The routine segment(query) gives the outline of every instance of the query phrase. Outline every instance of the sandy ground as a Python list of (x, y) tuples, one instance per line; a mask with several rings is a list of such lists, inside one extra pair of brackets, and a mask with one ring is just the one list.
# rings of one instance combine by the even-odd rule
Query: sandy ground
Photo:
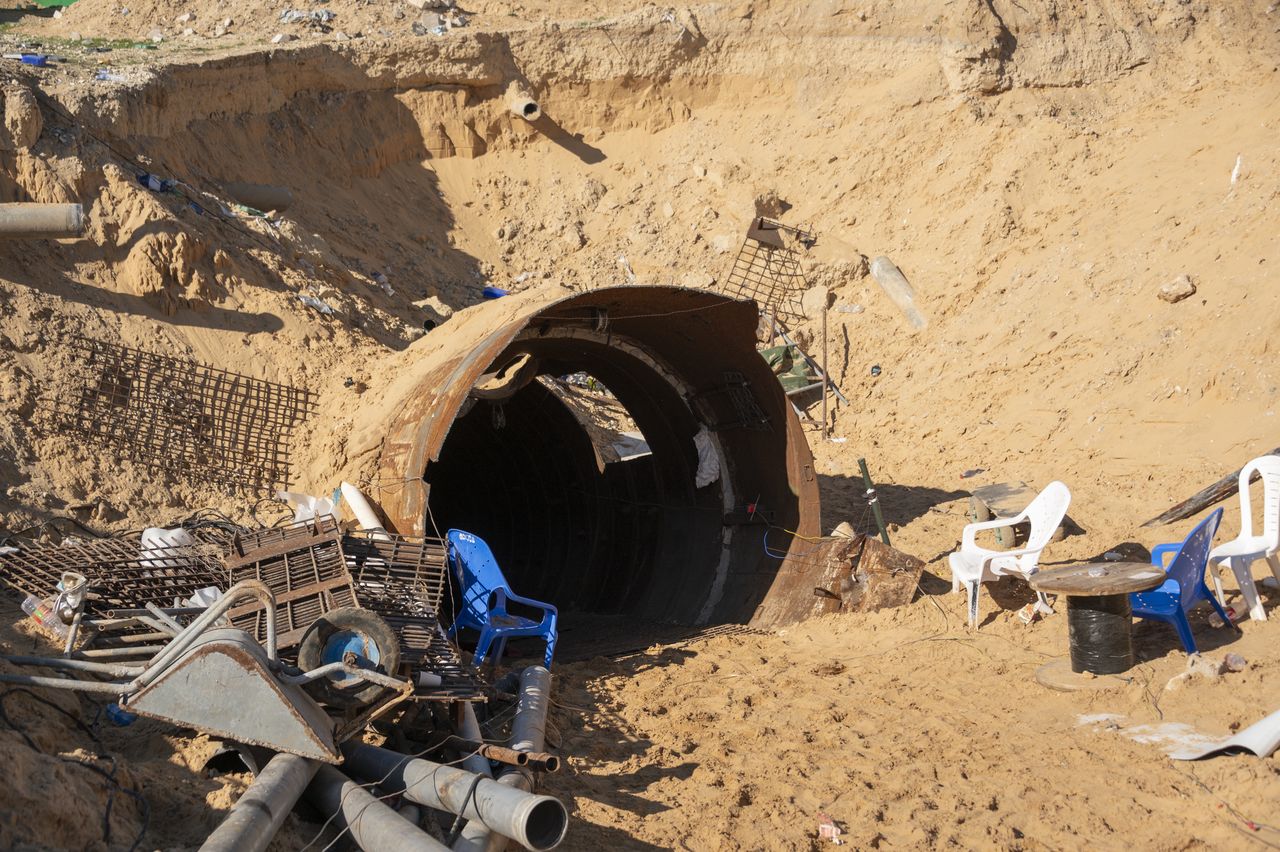
[[(1183, 767), (1126, 729), (1176, 723), (1219, 736), (1276, 709), (1275, 622), (1243, 624), (1243, 637), (1199, 625), (1207, 653), (1245, 655), (1247, 671), (1164, 691), (1186, 658), (1161, 625), (1139, 630), (1141, 663), (1124, 689), (1087, 696), (1050, 693), (1033, 683), (1034, 668), (1066, 651), (1062, 616), (1025, 627), (1012, 616), (1026, 590), (984, 590), (982, 630), (966, 633), (944, 562), (965, 524), (968, 488), (995, 481), (1067, 482), (1079, 533), (1049, 547), (1047, 564), (1181, 538), (1197, 519), (1145, 530), (1139, 524), (1274, 445), (1277, 384), (1270, 349), (1280, 311), (1275, 283), (1280, 111), (1280, 22), (1264, 3), (950, 3), (747, 3), (662, 9), (638, 4), (476, 4), (469, 26), (441, 36), (414, 36), (394, 4), (331, 2), (336, 32), (299, 29), (299, 41), (267, 49), (283, 4), (230, 14), (217, 2), (121, 4), (81, 0), (60, 19), (20, 20), (0, 33), (6, 52), (32, 40), (68, 59), (52, 70), (8, 66), (0, 156), (0, 200), (82, 201), (89, 212), (84, 242), (0, 242), (0, 519), (12, 531), (64, 515), (113, 531), (182, 517), (205, 505), (245, 517), (243, 500), (127, 464), (49, 429), (49, 409), (69, 388), (67, 337), (85, 333), (325, 392), (364, 379), (389, 351), (411, 358), (425, 317), (474, 304), (487, 281), (542, 299), (629, 280), (703, 287), (722, 285), (748, 221), (762, 203), (821, 235), (805, 266), (811, 282), (829, 288), (831, 372), (852, 403), (833, 412), (832, 442), (813, 434), (827, 529), (844, 520), (871, 529), (855, 460), (869, 460), (896, 544), (928, 562), (920, 599), (898, 612), (818, 619), (774, 636), (729, 637), (563, 667), (555, 723), (572, 768), (549, 786), (575, 803), (571, 848), (811, 848), (820, 810), (844, 825), (854, 847), (1262, 848), (1280, 833), (1241, 833), (1242, 817), (1275, 825), (1280, 759), (1229, 758)], [(103, 747), (50, 709), (17, 695), (4, 705), (47, 753), (107, 748), (152, 803), (148, 848), (193, 849), (238, 793), (244, 777), (200, 778), (207, 741), (147, 727), (102, 730)], [(0, 730), (11, 779), (0, 799), (0, 846), (103, 849), (101, 776), (34, 753), (18, 733)], [(876, 255), (891, 256), (912, 282), (929, 327), (914, 333), (864, 270)], [(297, 201), (270, 221), (221, 210), (230, 180), (284, 185)], [(501, 95), (515, 79), (537, 95), (547, 118), (533, 127), (507, 114)], [(133, 803), (114, 807), (110, 849), (141, 824)], [(46, 792), (64, 782), (94, 813), (73, 819)], [(144, 191), (137, 170), (183, 180), (184, 196)], [(1186, 274), (1197, 293), (1173, 305), (1157, 298), (1158, 288)], [(812, 352), (820, 349), (816, 314), (797, 327)], [(159, 26), (165, 38), (154, 51), (130, 45)], [(1219, 541), (1240, 529), (1235, 505), (1228, 505)], [(224, 37), (206, 31), (226, 14), (240, 19)], [(318, 316), (298, 296), (323, 299), (336, 313)], [(58, 700), (90, 726), (97, 709)], [(35, 640), (9, 631), (3, 641), (24, 650)], [(305, 844), (295, 823), (278, 847)], [(190, 37), (175, 19), (194, 13)]]

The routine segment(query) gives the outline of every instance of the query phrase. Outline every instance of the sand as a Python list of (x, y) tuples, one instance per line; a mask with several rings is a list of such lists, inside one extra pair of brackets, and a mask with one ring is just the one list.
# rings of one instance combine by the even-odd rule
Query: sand
[[(298, 30), (299, 41), (272, 48), (279, 9), (236, 10), (229, 35), (212, 37), (220, 4), (77, 2), (61, 19), (22, 20), (0, 35), (6, 52), (31, 39), (68, 58), (60, 68), (9, 70), (0, 147), (0, 200), (82, 201), (90, 224), (84, 242), (0, 241), (0, 526), (13, 531), (65, 514), (110, 531), (175, 520), (207, 505), (246, 519), (245, 500), (123, 462), (48, 428), (52, 402), (69, 391), (67, 337), (85, 333), (316, 390), (339, 421), (347, 378), (370, 384), (387, 355), (411, 364), (418, 347), (449, 345), (449, 321), (421, 341), (425, 302), (464, 310), (490, 282), (538, 300), (631, 280), (711, 288), (723, 282), (758, 201), (821, 235), (805, 272), (830, 291), (831, 372), (852, 403), (833, 412), (832, 443), (813, 436), (827, 529), (844, 520), (871, 529), (855, 461), (868, 459), (896, 545), (927, 561), (922, 597), (896, 613), (822, 618), (775, 636), (728, 637), (562, 668), (557, 723), (573, 769), (549, 784), (575, 804), (570, 848), (811, 848), (820, 810), (845, 825), (853, 846), (1233, 848), (1247, 844), (1234, 811), (1264, 822), (1277, 795), (1277, 759), (1231, 758), (1182, 767), (1120, 730), (1078, 723), (1082, 715), (1119, 714), (1118, 728), (1169, 722), (1218, 736), (1275, 710), (1276, 624), (1244, 623), (1242, 639), (1200, 626), (1210, 654), (1238, 651), (1251, 661), (1246, 672), (1163, 692), (1186, 658), (1159, 625), (1141, 631), (1144, 660), (1125, 689), (1093, 696), (1061, 696), (1034, 685), (1034, 668), (1066, 650), (1062, 616), (1025, 628), (1013, 615), (1026, 590), (997, 587), (978, 634), (965, 632), (944, 561), (961, 536), (969, 488), (998, 481), (1067, 482), (1080, 533), (1048, 548), (1048, 564), (1181, 538), (1197, 518), (1152, 530), (1138, 524), (1273, 446), (1279, 385), (1270, 362), (1280, 302), (1276, 279), (1280, 24), (1262, 3), (977, 4), (752, 2), (672, 8), (617, 4), (477, 4), (467, 28), (417, 37), (393, 4), (332, 2), (335, 32)], [(206, 780), (190, 771), (208, 744), (181, 732), (129, 727), (108, 742), (154, 807), (148, 846), (192, 849), (230, 804), (244, 779)], [(11, 732), (0, 745), (15, 767), (1, 805), (0, 845), (87, 848), (100, 841), (101, 786), (70, 780), (94, 813), (68, 822), (45, 791), (80, 771), (36, 755)], [(273, 221), (200, 215), (179, 196), (151, 194), (135, 182), (134, 167), (183, 180), (204, 210), (216, 212), (230, 180), (281, 184), (297, 201)], [(892, 257), (913, 284), (928, 328), (914, 332), (864, 270), (877, 255)], [(44, 751), (91, 747), (72, 726), (27, 707)], [(508, 115), (500, 96), (514, 79), (535, 93), (548, 118), (536, 127)], [(135, 39), (163, 29), (159, 48), (90, 53), (83, 38)], [(334, 471), (348, 449), (330, 431), (310, 448)], [(1198, 291), (1174, 305), (1157, 298), (1161, 286), (1187, 274)], [(1228, 503), (1220, 541), (1239, 530), (1237, 509)], [(320, 317), (298, 295), (322, 298), (336, 313)], [(139, 824), (125, 803), (112, 837)], [(797, 330), (818, 351), (816, 314)], [(376, 441), (376, 424), (360, 424), (359, 441)], [(175, 21), (194, 12), (190, 37)], [(10, 649), (33, 641), (7, 632)], [(123, 79), (94, 81), (100, 67)]]

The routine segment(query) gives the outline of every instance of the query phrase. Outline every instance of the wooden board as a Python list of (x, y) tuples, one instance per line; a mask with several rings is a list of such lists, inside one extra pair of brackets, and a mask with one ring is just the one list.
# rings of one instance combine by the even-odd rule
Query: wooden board
[(1036, 591), (1073, 596), (1094, 596), (1123, 594), (1146, 591), (1157, 587), (1163, 583), (1167, 576), (1163, 570), (1148, 563), (1128, 562), (1091, 562), (1038, 572), (1030, 578), (1029, 583)]
[[(1143, 527), (1171, 523), (1189, 517), (1210, 506), (1238, 492), (1238, 478), (1243, 467), (1233, 472), (1161, 514), (1142, 524)], [(1271, 450), (1267, 455), (1280, 455), (1280, 446)], [(1255, 472), (1250, 481), (1256, 481), (1260, 476)]]
[[(970, 491), (971, 516), (974, 522), (1015, 517), (1023, 511), (1039, 493), (1038, 489), (1021, 481), (980, 486)], [(1014, 527), (992, 530), (997, 549), (1011, 549), (1016, 545)], [(1061, 541), (1066, 533), (1064, 529), (1067, 519), (1064, 515), (1063, 523), (1056, 528), (1050, 540), (1054, 542)], [(1025, 524), (1018, 525), (1025, 531), (1029, 525)]]

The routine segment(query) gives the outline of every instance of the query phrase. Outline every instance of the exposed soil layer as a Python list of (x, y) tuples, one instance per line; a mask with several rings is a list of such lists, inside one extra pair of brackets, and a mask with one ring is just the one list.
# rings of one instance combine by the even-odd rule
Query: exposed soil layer
[[(817, 305), (827, 300), (831, 373), (851, 402), (833, 412), (831, 442), (812, 432), (826, 530), (843, 520), (872, 529), (855, 460), (869, 460), (895, 544), (929, 563), (919, 599), (895, 613), (821, 618), (770, 636), (731, 636), (562, 667), (556, 721), (572, 769), (549, 785), (575, 802), (570, 848), (794, 848), (814, 844), (819, 810), (845, 825), (855, 847), (1162, 845), (1228, 849), (1247, 844), (1239, 815), (1266, 822), (1280, 791), (1280, 759), (1229, 758), (1183, 767), (1120, 728), (1175, 722), (1218, 736), (1275, 710), (1277, 626), (1246, 621), (1242, 637), (1198, 623), (1207, 653), (1239, 652), (1251, 661), (1245, 672), (1164, 690), (1187, 658), (1161, 625), (1143, 627), (1133, 681), (1113, 693), (1062, 696), (1034, 684), (1035, 667), (1066, 649), (1061, 615), (1024, 627), (1013, 614), (1028, 598), (1016, 583), (984, 589), (982, 630), (966, 634), (945, 564), (966, 520), (967, 489), (993, 481), (1067, 482), (1078, 531), (1045, 552), (1049, 564), (1182, 538), (1198, 518), (1155, 529), (1138, 524), (1273, 446), (1279, 388), (1269, 352), (1280, 323), (1275, 250), (1280, 224), (1280, 21), (1265, 3), (1022, 3), (747, 3), (666, 8), (637, 4), (476, 4), (465, 27), (418, 37), (412, 7), (334, 0), (331, 32), (279, 23), (284, 3), (228, 12), (216, 2), (121, 4), (80, 0), (59, 19), (20, 17), (0, 35), (6, 53), (34, 40), (66, 61), (47, 69), (9, 64), (0, 137), (0, 201), (83, 202), (89, 227), (81, 242), (0, 240), (0, 527), (15, 532), (63, 516), (108, 532), (173, 521), (207, 506), (247, 520), (252, 498), (124, 461), (57, 428), (49, 412), (75, 392), (69, 338), (86, 334), (314, 390), (321, 412), (296, 450), (297, 487), (327, 494), (341, 471), (360, 467), (382, 419), (353, 413), (358, 394), (379, 394), (424, 348), (443, 344), (488, 283), (546, 301), (611, 283), (723, 286), (749, 220), (760, 212), (815, 229), (820, 241), (802, 260), (814, 292), (795, 334), (815, 356), (822, 350)], [(121, 785), (140, 786), (152, 809), (145, 847), (194, 849), (231, 804), (247, 777), (201, 778), (208, 740), (146, 723), (89, 735), (50, 708), (18, 695), (0, 699), (16, 732), (0, 729), (0, 748), (13, 767), (0, 798), (0, 845), (18, 848), (119, 848), (143, 823), (136, 801), (117, 793), (105, 842), (106, 781), (51, 755), (114, 752)], [(890, 256), (911, 281), (928, 328), (914, 332), (866, 271), (877, 255)], [(283, 186), (295, 201), (268, 219), (232, 206), (230, 182)], [(544, 116), (531, 124), (508, 111), (512, 86), (536, 97)], [(315, 830), (292, 819), (276, 848), (299, 849)], [(1185, 275), (1196, 291), (1179, 302), (1158, 299), (1159, 288)], [(97, 708), (53, 694), (50, 699), (92, 728)], [(169, 193), (143, 189), (138, 171), (181, 182)], [(1, 636), (10, 650), (37, 643), (22, 624)], [(1239, 532), (1239, 513), (1229, 504), (1219, 541)], [(265, 43), (282, 30), (300, 37), (276, 48)], [(154, 50), (132, 45), (162, 29)], [(1124, 716), (1082, 725), (1080, 715)]]

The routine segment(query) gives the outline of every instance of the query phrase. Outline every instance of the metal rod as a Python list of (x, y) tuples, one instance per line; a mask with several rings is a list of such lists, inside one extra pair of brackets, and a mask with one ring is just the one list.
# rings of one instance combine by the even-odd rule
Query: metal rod
[(828, 310), (824, 302), (822, 317), (822, 411), (823, 433), (825, 439), (830, 436), (830, 426), (828, 416), (828, 321)]
[(327, 817), (333, 815), (335, 824), (348, 830), (355, 842), (367, 852), (443, 852), (448, 848), (420, 830), (332, 766), (322, 765), (305, 791), (305, 797)]
[(14, 664), (21, 665), (30, 665), (77, 671), (84, 671), (103, 674), (113, 677), (134, 677), (143, 670), (143, 666), (124, 666), (116, 664), (95, 662), (65, 658), (52, 658), (33, 656), (7, 655), (0, 658)]
[(391, 689), (396, 690), (404, 688), (408, 682), (374, 671), (361, 668), (343, 661), (336, 661), (297, 675), (281, 673), (276, 677), (283, 682), (295, 684), (301, 684), (321, 679), (331, 674), (342, 673)]
[(478, 753), (489, 760), (515, 766), (527, 766), (538, 771), (557, 772), (560, 767), (559, 758), (548, 753), (519, 751), (502, 746), (454, 737), (452, 742), (458, 745), (460, 749)]
[(268, 847), (284, 820), (317, 772), (320, 763), (296, 755), (281, 753), (271, 759), (232, 808), (226, 817), (200, 848), (200, 852), (262, 852)]
[(865, 459), (861, 457), (858, 462), (866, 490), (865, 495), (868, 503), (871, 507), (877, 524), (882, 542), (887, 546), (891, 546), (887, 529), (883, 517), (881, 508)]
[(535, 851), (554, 849), (564, 837), (568, 816), (564, 805), (553, 797), (534, 795), (468, 771), (366, 745), (349, 742), (343, 744), (344, 766), (358, 776), (377, 781), (379, 786), (388, 792), (402, 792), (407, 799), (425, 806), (460, 815), (469, 820), (468, 827), (476, 825), (514, 840)]
[(84, 649), (73, 652), (73, 659), (94, 659), (101, 658), (106, 659), (120, 657), (145, 657), (153, 655), (165, 648), (161, 645), (141, 646), (117, 648)]
[(115, 683), (106, 683), (69, 678), (57, 678), (5, 673), (0, 673), (0, 682), (13, 683), (23, 685), (97, 693), (116, 696), (120, 695), (122, 691), (121, 686)]

